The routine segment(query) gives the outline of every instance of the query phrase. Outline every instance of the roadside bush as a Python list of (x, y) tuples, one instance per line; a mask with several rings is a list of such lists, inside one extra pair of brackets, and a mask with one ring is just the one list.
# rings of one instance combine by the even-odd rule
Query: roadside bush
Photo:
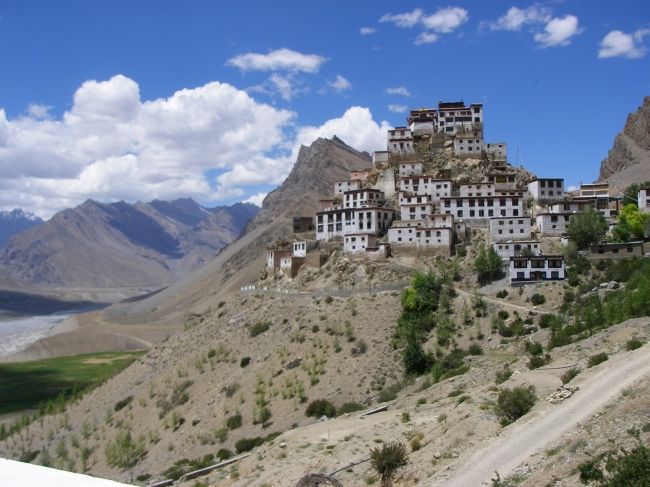
[(163, 472), (164, 477), (168, 479), (177, 480), (186, 473), (210, 466), (214, 463), (214, 455), (208, 454), (203, 457), (190, 460), (185, 458), (175, 462), (174, 465)]
[(637, 349), (643, 346), (646, 342), (640, 339), (636, 338), (632, 338), (626, 342), (626, 350), (628, 351), (632, 351)]
[(265, 332), (269, 329), (271, 325), (271, 321), (264, 321), (262, 322), (258, 322), (252, 325), (249, 331), (249, 333), (251, 337), (255, 337)]
[(336, 409), (334, 405), (329, 401), (324, 399), (319, 399), (311, 402), (308, 404), (305, 414), (309, 417), (318, 417), (327, 416), (328, 418), (332, 418), (336, 416)]
[(532, 386), (524, 387), (522, 386), (511, 389), (505, 389), (500, 392), (497, 401), (496, 412), (502, 426), (505, 426), (515, 421), (530, 411), (538, 399), (535, 394), (535, 388)]
[(227, 460), (233, 456), (233, 453), (229, 450), (224, 448), (220, 448), (222, 449), (219, 449), (216, 455), (221, 461)]
[(115, 404), (114, 409), (116, 412), (119, 411), (125, 407), (132, 401), (133, 397), (134, 396), (127, 396), (127, 397), (119, 401)]
[(238, 413), (227, 418), (226, 422), (226, 426), (231, 430), (233, 430), (241, 427), (242, 425), (242, 418), (241, 414)]
[(539, 355), (535, 355), (531, 356), (527, 365), (530, 370), (536, 369), (543, 366), (547, 363), (544, 357), (543, 357)]
[(636, 433), (638, 445), (630, 450), (621, 447), (617, 450), (611, 450), (579, 465), (580, 479), (581, 483), (594, 485), (598, 487), (650, 486), (650, 451), (639, 439), (638, 433)]
[(543, 346), (538, 342), (533, 342), (527, 341), (525, 344), (525, 348), (526, 352), (530, 354), (531, 356), (535, 356), (542, 355), (543, 353)]
[(581, 372), (581, 369), (573, 367), (569, 369), (560, 376), (560, 378), (563, 384), (567, 384)]
[(468, 347), (468, 351), (469, 355), (473, 355), (474, 356), (483, 354), (483, 350), (480, 344), (476, 343), (473, 343)]
[(381, 479), (382, 487), (391, 487), (393, 479), (398, 469), (408, 465), (408, 456), (406, 446), (399, 442), (391, 442), (375, 448), (371, 450), (370, 454), (371, 464)]
[(359, 411), (365, 409), (363, 405), (355, 402), (345, 402), (339, 409), (338, 407), (337, 415), (339, 416), (348, 413)]
[(251, 358), (249, 357), (245, 357), (240, 360), (240, 367), (243, 368), (244, 368), (250, 364), (251, 360)]
[(129, 431), (121, 431), (117, 433), (114, 441), (108, 443), (105, 450), (106, 461), (109, 466), (125, 469), (130, 468), (138, 464), (146, 454), (145, 443), (145, 438), (141, 436), (134, 440)]
[(496, 297), (502, 299), (506, 298), (508, 295), (508, 291), (504, 289), (500, 291), (499, 290), (496, 294)]
[(546, 299), (544, 295), (537, 293), (536, 293), (531, 296), (531, 303), (534, 305), (541, 305), (545, 303)]
[(235, 449), (238, 454), (242, 453), (247, 452), (263, 444), (265, 440), (260, 437), (254, 437), (252, 438), (243, 438), (239, 440), (235, 443)]
[(500, 310), (497, 314), (497, 315), (500, 319), (504, 320), (508, 319), (509, 315), (509, 313), (505, 310)]
[(606, 352), (602, 352), (600, 353), (589, 357), (587, 364), (587, 367), (590, 368), (595, 366), (603, 362), (608, 360), (608, 356)]

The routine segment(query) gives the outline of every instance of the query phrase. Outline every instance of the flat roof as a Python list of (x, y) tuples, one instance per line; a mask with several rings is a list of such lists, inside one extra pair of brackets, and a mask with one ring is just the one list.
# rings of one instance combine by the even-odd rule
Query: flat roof
[(370, 188), (361, 188), (359, 189), (354, 189), (343, 192), (345, 193), (343, 194), (360, 193), (365, 192), (382, 193), (382, 191), (378, 189)]
[(537, 256), (512, 256), (511, 255), (510, 260), (541, 260), (556, 259), (560, 259), (564, 260), (564, 256), (562, 255), (539, 255)]
[(423, 178), (427, 178), (432, 181), (447, 182), (453, 182), (453, 180), (449, 179), (443, 179), (435, 178), (431, 176), (424, 174), (415, 174), (417, 175), (401, 176), (400, 175), (400, 179), (408, 179)]

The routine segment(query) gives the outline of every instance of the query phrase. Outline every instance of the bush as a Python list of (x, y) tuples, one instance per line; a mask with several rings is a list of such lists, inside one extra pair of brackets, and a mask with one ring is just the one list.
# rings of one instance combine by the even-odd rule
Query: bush
[(558, 317), (552, 314), (544, 314), (540, 316), (539, 321), (539, 327), (542, 328), (548, 328), (552, 326), (556, 323), (558, 323), (559, 319)]
[(500, 319), (505, 320), (509, 317), (509, 313), (508, 312), (504, 310), (500, 310), (497, 314), (497, 315)]
[(581, 372), (581, 369), (573, 367), (569, 369), (560, 376), (560, 378), (563, 384), (567, 384)]
[(580, 473), (580, 481), (584, 484), (590, 484), (601, 487), (645, 486), (650, 485), (650, 452), (644, 444), (639, 439), (638, 432), (634, 432), (638, 442), (637, 446), (631, 450), (620, 447), (617, 451), (611, 450), (581, 464), (578, 469)]
[(536, 293), (531, 296), (531, 303), (535, 306), (544, 304), (546, 301), (546, 299), (544, 295), (537, 293)]
[(245, 357), (240, 360), (240, 367), (243, 368), (244, 368), (250, 364), (251, 360), (251, 358), (249, 357)]
[(626, 350), (629, 351), (635, 350), (643, 346), (646, 342), (637, 338), (632, 338), (626, 342)]
[(545, 365), (546, 365), (546, 360), (541, 356), (537, 355), (533, 355), (529, 360), (528, 364), (527, 365), (530, 370), (536, 369)]
[(527, 341), (525, 344), (525, 348), (527, 353), (528, 353), (532, 356), (536, 356), (544, 354), (543, 353), (543, 346), (538, 342), (533, 342)]
[(115, 404), (114, 409), (116, 412), (119, 411), (125, 407), (132, 401), (133, 397), (134, 396), (127, 396), (127, 397), (119, 401)]
[(523, 386), (510, 389), (505, 389), (500, 392), (497, 402), (496, 412), (500, 419), (501, 424), (505, 426), (515, 421), (530, 411), (536, 402), (537, 398), (535, 394), (535, 388), (532, 386), (524, 387)]
[(500, 371), (497, 371), (495, 375), (495, 382), (496, 384), (500, 384), (506, 381), (512, 376), (513, 372), (507, 365)]
[(336, 409), (334, 405), (329, 401), (324, 399), (319, 399), (311, 402), (307, 407), (305, 414), (309, 417), (319, 417), (326, 416), (332, 418), (336, 416)]
[(608, 360), (608, 356), (606, 352), (602, 352), (600, 353), (589, 357), (587, 364), (587, 367), (590, 368), (595, 366), (603, 362)]
[(468, 348), (468, 351), (469, 355), (474, 355), (474, 356), (483, 354), (483, 350), (480, 344), (476, 343), (472, 343)]
[(324, 302), (327, 304), (329, 304), (333, 302), (333, 300), (332, 296), (329, 296), (329, 295), (325, 297)]
[(342, 415), (348, 413), (359, 411), (365, 409), (364, 406), (358, 403), (354, 402), (345, 402), (339, 409), (338, 407), (337, 415)]
[(508, 291), (504, 289), (500, 291), (499, 290), (496, 294), (496, 297), (502, 299), (506, 298), (508, 295)]
[(233, 456), (233, 453), (229, 450), (224, 448), (220, 448), (222, 449), (219, 449), (216, 455), (221, 461), (227, 460)]
[(235, 443), (235, 449), (238, 454), (242, 453), (247, 452), (263, 444), (265, 440), (260, 437), (254, 437), (252, 438), (243, 438), (239, 440)]
[(376, 472), (380, 475), (383, 487), (390, 487), (394, 476), (398, 469), (408, 464), (408, 456), (406, 446), (399, 442), (392, 442), (370, 450), (370, 455), (371, 463)]
[(107, 465), (124, 469), (134, 467), (146, 455), (145, 440), (143, 436), (134, 439), (129, 431), (119, 431), (114, 441), (107, 444), (105, 451)]
[(482, 285), (489, 283), (496, 279), (499, 279), (503, 274), (503, 262), (500, 256), (499, 256), (491, 245), (487, 249), (481, 245), (478, 250), (476, 258), (474, 262), (474, 268), (477, 273), (478, 283)]
[(407, 339), (405, 347), (403, 351), (402, 359), (405, 371), (408, 374), (414, 374), (419, 375), (426, 372), (431, 367), (431, 358), (426, 354), (418, 337), (414, 334), (410, 334)]
[(238, 413), (227, 418), (226, 422), (226, 426), (231, 430), (237, 429), (238, 428), (242, 426), (242, 418), (241, 414)]
[(258, 322), (251, 326), (249, 333), (251, 337), (255, 337), (265, 332), (269, 329), (271, 325), (271, 321), (265, 321), (261, 322)]

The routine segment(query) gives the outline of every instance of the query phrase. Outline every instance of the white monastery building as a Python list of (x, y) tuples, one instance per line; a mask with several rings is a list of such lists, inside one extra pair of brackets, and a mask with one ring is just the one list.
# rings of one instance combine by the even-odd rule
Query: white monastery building
[(494, 217), (490, 219), (490, 236), (492, 242), (506, 242), (512, 240), (530, 240), (532, 227), (530, 217), (523, 216), (518, 218), (508, 217)]
[(565, 277), (565, 266), (563, 256), (557, 255), (540, 255), (538, 256), (523, 256), (510, 258), (510, 280), (511, 284), (549, 280), (563, 280)]
[(564, 188), (564, 179), (537, 178), (528, 183), (528, 190), (533, 200), (537, 203), (546, 203), (563, 198), (565, 193)]

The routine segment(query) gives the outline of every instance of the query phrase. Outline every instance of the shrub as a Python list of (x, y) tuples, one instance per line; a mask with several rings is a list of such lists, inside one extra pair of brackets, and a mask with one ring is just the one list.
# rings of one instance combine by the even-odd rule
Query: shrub
[(505, 426), (515, 421), (527, 413), (534, 405), (537, 399), (535, 392), (535, 388), (532, 386), (524, 387), (523, 386), (510, 389), (505, 389), (500, 392), (497, 402), (496, 412), (500, 419), (501, 424)]
[(495, 375), (495, 382), (496, 384), (500, 384), (506, 381), (512, 376), (513, 372), (507, 365), (500, 371), (497, 371)]
[(535, 356), (542, 355), (543, 351), (543, 346), (538, 342), (534, 342), (526, 341), (525, 346), (526, 352), (530, 354), (531, 356)]
[(108, 443), (105, 450), (107, 465), (124, 469), (134, 467), (146, 455), (145, 442), (145, 438), (141, 436), (134, 440), (129, 431), (119, 431), (114, 441)]
[(544, 295), (537, 293), (536, 293), (531, 296), (531, 303), (534, 305), (541, 305), (545, 303), (546, 299)]
[(542, 356), (536, 355), (532, 355), (534, 356), (531, 356), (527, 365), (529, 369), (533, 370), (543, 366), (546, 365), (546, 361)]
[(305, 414), (309, 417), (317, 417), (326, 416), (331, 418), (336, 416), (336, 409), (334, 405), (329, 401), (324, 399), (320, 399), (310, 402), (308, 406)]
[(509, 317), (509, 313), (505, 310), (500, 310), (497, 315), (500, 319), (505, 320)]
[(265, 440), (260, 437), (254, 437), (252, 438), (243, 438), (239, 440), (235, 443), (235, 448), (238, 454), (242, 453), (247, 452), (263, 444)]
[(333, 300), (332, 296), (329, 296), (329, 295), (325, 297), (324, 302), (327, 304), (329, 304), (333, 302)]
[(496, 297), (502, 299), (506, 298), (508, 295), (508, 291), (504, 289), (500, 291), (499, 290), (496, 294)]
[(539, 321), (539, 327), (542, 328), (548, 328), (552, 326), (559, 321), (558, 317), (552, 314), (544, 314), (540, 316)]
[(219, 449), (216, 455), (221, 461), (226, 460), (232, 457), (233, 453), (229, 450), (224, 448), (220, 448), (222, 449)]
[(345, 402), (339, 409), (338, 407), (337, 415), (342, 415), (348, 413), (359, 411), (365, 409), (364, 406), (358, 403), (354, 402)]
[(590, 368), (595, 366), (607, 360), (608, 360), (608, 356), (606, 352), (602, 352), (600, 353), (589, 357), (587, 364), (587, 367)]
[(250, 364), (251, 360), (251, 358), (249, 357), (245, 357), (240, 360), (240, 367), (243, 368), (244, 368)]
[(629, 351), (635, 350), (641, 347), (645, 344), (645, 341), (641, 340), (637, 338), (632, 338), (626, 342), (626, 350)]
[(476, 343), (472, 343), (468, 348), (468, 351), (469, 355), (474, 355), (474, 356), (483, 354), (483, 350), (480, 344)]
[(383, 487), (390, 487), (395, 474), (399, 468), (406, 466), (408, 462), (408, 456), (406, 446), (399, 442), (392, 442), (370, 450), (370, 454), (371, 464), (381, 479)]
[(427, 371), (431, 365), (431, 358), (426, 354), (418, 337), (414, 334), (410, 334), (407, 339), (405, 347), (403, 351), (402, 359), (405, 371), (408, 374), (421, 374)]
[(573, 367), (564, 372), (560, 377), (561, 380), (563, 384), (567, 384), (581, 372), (581, 369)]
[(482, 285), (489, 283), (496, 279), (500, 278), (503, 274), (503, 262), (500, 256), (499, 256), (491, 245), (487, 249), (481, 245), (478, 250), (477, 256), (474, 262), (474, 268), (477, 273), (478, 282)]
[(611, 450), (581, 464), (578, 469), (580, 473), (580, 481), (584, 484), (592, 484), (598, 487), (639, 486), (645, 486), (650, 485), (650, 452), (640, 440), (637, 431), (636, 436), (638, 443), (636, 447), (630, 450), (620, 447), (617, 451)]
[(226, 426), (231, 430), (237, 429), (238, 428), (242, 426), (242, 418), (241, 414), (238, 413), (227, 418), (226, 422)]
[(116, 412), (119, 411), (125, 407), (132, 401), (133, 397), (134, 396), (127, 396), (127, 397), (119, 401), (115, 404), (114, 409)]
[(265, 321), (261, 322), (258, 322), (251, 326), (250, 330), (249, 331), (250, 336), (253, 337), (257, 336), (265, 332), (269, 329), (271, 325), (271, 321)]

